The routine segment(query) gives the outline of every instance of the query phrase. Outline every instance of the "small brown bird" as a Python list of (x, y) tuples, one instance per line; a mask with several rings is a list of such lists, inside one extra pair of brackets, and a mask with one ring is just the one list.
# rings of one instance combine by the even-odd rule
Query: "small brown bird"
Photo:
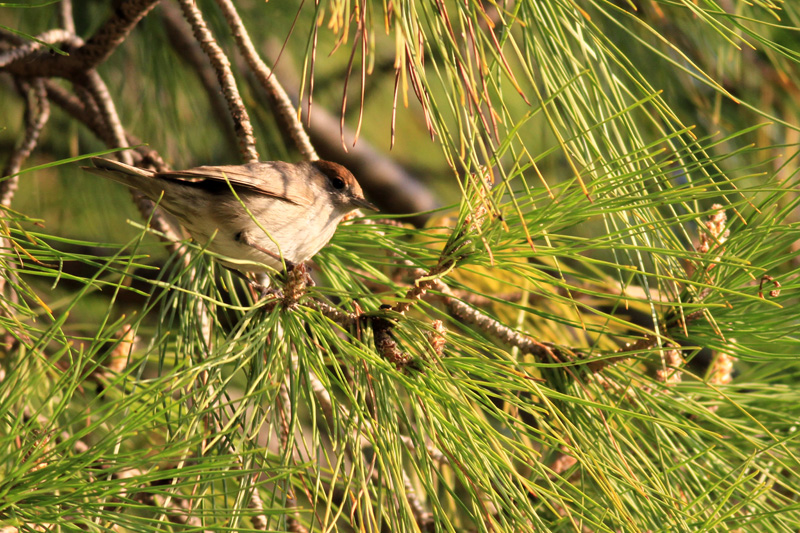
[(94, 167), (82, 167), (87, 171), (113, 180), (140, 191), (176, 217), (195, 239), (211, 251), (225, 257), (219, 260), (224, 266), (243, 272), (262, 272), (268, 270), (263, 265), (280, 271), (284, 264), (289, 268), (310, 258), (328, 243), (342, 218), (358, 208), (378, 210), (363, 197), (362, 190), (352, 173), (339, 164), (327, 161), (302, 162), (294, 164), (276, 161), (224, 166), (204, 166), (182, 171), (156, 172), (101, 158), (91, 158)]

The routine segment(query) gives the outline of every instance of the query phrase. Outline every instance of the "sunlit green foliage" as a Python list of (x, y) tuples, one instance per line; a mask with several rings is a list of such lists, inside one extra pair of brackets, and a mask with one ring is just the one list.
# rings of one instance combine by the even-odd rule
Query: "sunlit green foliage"
[[(239, 8), (256, 43), (275, 64), (276, 76), (302, 101), (313, 91), (313, 105), (346, 115), (345, 125), (413, 171), (448, 203), (423, 226), (346, 223), (314, 261), (315, 283), (294, 308), (253, 299), (240, 282), (187, 241), (190, 263), (166, 252), (119, 188), (80, 173), (72, 162), (23, 174), (11, 209), (5, 210), (1, 272), (8, 285), (0, 323), (18, 345), (0, 355), (0, 523), (19, 527), (131, 531), (203, 529), (247, 531), (263, 515), (269, 530), (286, 531), (295, 518), (311, 531), (796, 531), (800, 526), (797, 425), (800, 418), (797, 196), (800, 6), (794, 2), (594, 1), (529, 0), (517, 2), (306, 2), (297, 14), (285, 3), (240, 2)], [(238, 153), (193, 73), (170, 43), (158, 7), (101, 68), (125, 126), (176, 167), (237, 162)], [(30, 166), (102, 150), (83, 127), (56, 109)], [(441, 279), (462, 301), (514, 331), (508, 336), (457, 317), (436, 287), (404, 315), (380, 308), (402, 302), (421, 277), (417, 269)], [(245, 74), (236, 71), (265, 159), (297, 159)], [(33, 9), (1, 9), (0, 24), (31, 36), (53, 26), (53, 5)], [(19, 139), (23, 99), (3, 85), (0, 121), (4, 153)], [(397, 366), (376, 349), (374, 334), (379, 320), (389, 321), (399, 349), (413, 361)], [(104, 3), (76, 2), (77, 32), (89, 36), (107, 16)], [(232, 59), (236, 48), (213, 1), (199, 4)], [(354, 326), (331, 321), (312, 304), (319, 301), (367, 317)], [(514, 340), (544, 342), (554, 357), (536, 357)], [(619, 349), (642, 340), (653, 340), (620, 362)], [(436, 352), (437, 320), (444, 322), (446, 346)], [(719, 203), (728, 221), (712, 229)], [(670, 351), (689, 363), (670, 367)], [(127, 325), (138, 337), (120, 341)]]

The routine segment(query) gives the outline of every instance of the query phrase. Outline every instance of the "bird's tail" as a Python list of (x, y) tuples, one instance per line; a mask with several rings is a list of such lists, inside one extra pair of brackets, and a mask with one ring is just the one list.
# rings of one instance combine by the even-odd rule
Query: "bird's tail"
[(119, 162), (107, 159), (96, 157), (92, 157), (91, 161), (95, 167), (84, 166), (80, 168), (89, 172), (112, 180), (123, 184), (129, 187), (139, 190), (152, 199), (158, 198), (162, 193), (164, 189), (164, 185), (163, 180), (154, 178), (155, 172), (148, 170), (135, 167)]

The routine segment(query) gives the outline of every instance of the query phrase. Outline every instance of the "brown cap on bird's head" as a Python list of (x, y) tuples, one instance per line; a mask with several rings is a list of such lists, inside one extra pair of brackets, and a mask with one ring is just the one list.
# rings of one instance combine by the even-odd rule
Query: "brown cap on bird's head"
[(357, 180), (349, 170), (340, 164), (329, 161), (321, 160), (317, 160), (310, 163), (327, 177), (330, 189), (344, 195), (347, 199), (347, 203), (354, 208), (363, 208), (371, 210), (378, 211), (378, 208), (364, 198), (363, 192)]

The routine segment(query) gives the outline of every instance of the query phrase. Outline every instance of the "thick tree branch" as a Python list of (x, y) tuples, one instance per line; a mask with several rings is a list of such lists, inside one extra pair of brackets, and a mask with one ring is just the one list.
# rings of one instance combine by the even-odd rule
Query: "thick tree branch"
[(132, 30), (145, 15), (157, 4), (160, 0), (122, 0), (115, 3), (115, 8), (111, 16), (75, 54), (75, 70), (81, 71), (96, 67), (105, 61), (127, 37)]
[(66, 44), (66, 51), (69, 55), (54, 55), (44, 50), (44, 45), (34, 42), (15, 49), (12, 54), (0, 54), (0, 67), (19, 77), (61, 77), (70, 78), (94, 68), (105, 61), (124, 40), (140, 20), (157, 4), (159, 0), (122, 0), (117, 2), (113, 13), (103, 25), (85, 43), (67, 29), (51, 30), (37, 37), (49, 44)]

